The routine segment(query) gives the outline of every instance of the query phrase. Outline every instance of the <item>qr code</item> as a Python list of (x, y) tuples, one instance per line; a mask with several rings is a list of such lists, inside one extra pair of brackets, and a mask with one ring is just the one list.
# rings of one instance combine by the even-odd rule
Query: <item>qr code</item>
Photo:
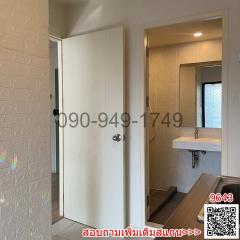
[(205, 204), (204, 207), (204, 238), (207, 239), (239, 239), (239, 205), (237, 204)]

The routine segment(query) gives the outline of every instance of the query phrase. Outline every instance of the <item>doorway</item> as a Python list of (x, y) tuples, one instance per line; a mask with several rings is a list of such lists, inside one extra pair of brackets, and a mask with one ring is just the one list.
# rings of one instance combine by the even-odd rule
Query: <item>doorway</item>
[[(54, 222), (63, 217), (94, 228), (118, 228), (122, 229), (126, 227), (125, 168), (125, 144), (124, 139), (125, 127), (119, 122), (125, 108), (124, 93), (124, 29), (120, 26), (75, 36), (60, 40), (52, 38), (57, 43), (58, 51), (56, 55), (56, 43), (51, 44), (55, 54), (52, 61), (52, 113), (53, 177), (53, 198), (52, 198)], [(63, 202), (63, 188), (64, 190), (64, 205)], [(54, 125), (58, 124), (59, 128)]]
[(51, 154), (52, 163), (51, 165), (52, 183), (52, 223), (55, 223), (60, 220), (63, 216), (63, 163), (62, 165), (63, 160), (62, 155), (63, 150), (62, 139), (61, 141), (63, 135), (61, 129), (59, 126), (59, 113), (62, 108), (62, 103), (61, 85), (62, 81), (61, 74), (61, 40), (54, 37), (51, 37), (49, 41), (50, 69), (50, 75), (51, 91), (50, 95), (51, 103), (50, 107), (51, 109)]
[[(186, 150), (173, 149), (173, 140), (179, 137), (186, 136), (193, 136), (196, 128), (202, 137), (218, 138), (221, 139), (221, 120), (222, 115), (221, 111), (222, 89), (219, 85), (222, 85), (222, 75), (223, 29), (223, 23), (222, 18), (215, 18), (174, 24), (165, 26), (150, 28), (145, 30), (146, 43), (146, 89), (148, 121), (146, 133), (146, 190), (147, 194), (146, 199), (146, 220), (150, 225), (154, 224), (165, 225), (170, 217), (181, 203), (201, 174), (206, 173), (217, 175), (221, 175), (222, 162), (221, 152), (212, 152), (205, 155), (201, 153), (198, 161), (193, 164), (192, 159), (192, 153)], [(218, 118), (210, 123), (217, 125), (207, 125), (204, 122), (203, 113), (210, 113), (203, 107), (204, 99), (211, 101), (208, 105), (218, 110), (214, 116)], [(206, 94), (208, 90), (209, 95), (203, 94), (204, 89)], [(217, 86), (210, 83), (218, 82)], [(206, 90), (206, 85), (210, 87)], [(218, 96), (211, 97), (214, 94)], [(219, 104), (215, 106), (211, 105)]]

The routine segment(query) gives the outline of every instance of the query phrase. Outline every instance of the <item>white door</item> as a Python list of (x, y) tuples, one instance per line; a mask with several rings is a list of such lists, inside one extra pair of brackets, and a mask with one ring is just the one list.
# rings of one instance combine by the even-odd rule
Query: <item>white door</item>
[[(64, 215), (65, 217), (92, 227), (101, 228), (125, 228), (125, 193), (124, 170), (124, 129), (121, 124), (121, 115), (124, 111), (124, 36), (122, 27), (115, 28), (77, 36), (68, 38), (63, 41), (63, 105), (67, 118), (67, 124), (64, 129)], [(111, 119), (116, 112), (119, 124), (114, 125), (115, 118)]]

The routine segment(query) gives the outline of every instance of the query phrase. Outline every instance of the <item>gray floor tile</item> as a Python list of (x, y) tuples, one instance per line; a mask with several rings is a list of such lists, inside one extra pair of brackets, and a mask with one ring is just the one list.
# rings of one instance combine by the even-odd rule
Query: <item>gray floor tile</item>
[(52, 240), (68, 240), (60, 236), (56, 235), (52, 237)]
[(62, 232), (67, 228), (76, 223), (72, 221), (67, 219), (63, 219), (59, 221), (52, 226), (52, 236), (57, 235), (58, 235)]
[(74, 223), (74, 224), (64, 230), (60, 235), (62, 237), (66, 238), (70, 240), (75, 240), (88, 239), (86, 238), (82, 238), (82, 231), (85, 227), (86, 228), (88, 227), (77, 223)]

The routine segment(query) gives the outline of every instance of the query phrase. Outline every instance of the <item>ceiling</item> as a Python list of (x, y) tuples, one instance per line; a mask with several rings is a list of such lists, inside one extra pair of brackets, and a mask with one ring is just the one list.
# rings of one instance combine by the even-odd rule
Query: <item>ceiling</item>
[[(212, 20), (208, 20), (195, 22), (191, 22), (172, 25), (161, 27), (156, 28), (152, 28), (147, 30), (149, 38), (149, 46), (153, 48), (154, 47), (158, 47), (162, 46), (179, 44), (183, 43), (214, 39), (222, 38), (222, 19), (214, 19)], [(196, 32), (202, 32), (202, 37), (195, 37), (192, 35)]]

